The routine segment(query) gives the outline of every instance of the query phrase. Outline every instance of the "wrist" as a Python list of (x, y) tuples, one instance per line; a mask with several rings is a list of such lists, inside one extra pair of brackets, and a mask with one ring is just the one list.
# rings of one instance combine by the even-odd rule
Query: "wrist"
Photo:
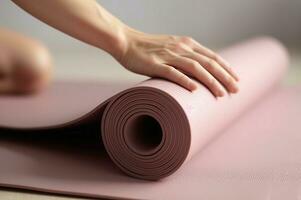
[(98, 31), (97, 42), (95, 43), (97, 47), (107, 52), (118, 61), (120, 62), (127, 50), (131, 40), (133, 40), (129, 38), (135, 38), (131, 36), (133, 32), (138, 32), (125, 24), (117, 18), (112, 15), (100, 6), (98, 4), (96, 5), (98, 12), (98, 17), (100, 17), (97, 21), (97, 27), (96, 25)]
[(107, 52), (118, 61), (119, 61), (126, 50), (127, 43), (126, 40), (126, 32), (127, 27), (123, 24), (119, 24), (113, 32), (109, 47), (110, 48)]
[(120, 24), (114, 33), (114, 37), (112, 38), (111, 45), (111, 49), (109, 53), (110, 53), (119, 63), (126, 52), (127, 51), (130, 39), (130, 32), (132, 32), (132, 29), (124, 24)]
[(114, 41), (112, 42), (112, 46), (114, 46), (114, 48), (110, 53), (118, 62), (122, 63), (122, 60), (123, 58), (127, 52), (131, 44), (131, 43), (135, 43), (135, 39), (137, 39), (139, 35), (144, 34), (124, 24), (123, 24), (118, 28), (120, 29), (116, 32)]

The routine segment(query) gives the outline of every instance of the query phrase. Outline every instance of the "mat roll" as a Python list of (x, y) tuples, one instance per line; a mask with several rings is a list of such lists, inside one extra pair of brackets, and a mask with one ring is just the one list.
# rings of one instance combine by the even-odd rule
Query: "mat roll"
[(138, 87), (126, 91), (116, 97), (107, 107), (102, 119), (102, 139), (109, 154), (113, 161), (125, 172), (131, 176), (144, 179), (153, 180), (162, 178), (173, 172), (180, 167), (186, 158), (190, 148), (191, 139), (189, 122), (184, 111), (175, 99), (163, 91), (149, 87)]
[(287, 52), (279, 42), (271, 38), (263, 37), (243, 42), (219, 52), (232, 66), (239, 75), (239, 93), (221, 98), (215, 98), (206, 87), (199, 83), (197, 91), (191, 92), (174, 83), (161, 79), (152, 78), (133, 86), (131, 82), (122, 83), (110, 82), (54, 82), (49, 89), (33, 96), (0, 96), (0, 159), (0, 186), (99, 198), (124, 199), (222, 199), (266, 199), (266, 197), (289, 197), (295, 200), (300, 181), (301, 145), (301, 86), (281, 86), (281, 80), (288, 65)]
[(158, 180), (175, 172), (180, 166), (194, 155), (219, 132), (226, 127), (252, 105), (270, 91), (273, 86), (278, 83), (288, 65), (288, 57), (285, 48), (276, 40), (269, 38), (258, 38), (232, 46), (219, 53), (228, 60), (240, 77), (239, 87), (241, 91), (237, 94), (231, 95), (224, 98), (215, 98), (206, 87), (200, 84), (196, 91), (190, 92), (173, 83), (158, 79), (150, 79), (120, 93), (110, 99), (102, 117), (101, 126), (102, 140), (109, 155), (116, 165), (127, 174), (134, 177), (149, 180)]

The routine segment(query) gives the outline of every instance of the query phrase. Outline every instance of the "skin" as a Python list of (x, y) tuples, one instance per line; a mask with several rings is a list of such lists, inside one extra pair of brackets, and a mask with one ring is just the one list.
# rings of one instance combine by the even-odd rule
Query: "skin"
[(4, 29), (0, 29), (0, 93), (31, 93), (39, 91), (47, 86), (50, 80), (52, 67), (51, 63), (51, 59), (49, 53), (45, 47), (39, 42), (17, 33)]
[(192, 91), (198, 88), (198, 84), (194, 81), (196, 80), (207, 86), (216, 97), (224, 96), (226, 92), (233, 93), (239, 92), (237, 84), (238, 77), (227, 62), (213, 51), (205, 47), (190, 37), (167, 35), (156, 35), (144, 33), (134, 29), (126, 25), (103, 8), (94, 0), (53, 0), (49, 1), (33, 0), (13, 0), (13, 2), (35, 17), (61, 31), (80, 40), (103, 50), (112, 55), (119, 63), (132, 72), (152, 77), (160, 77), (174, 82)]

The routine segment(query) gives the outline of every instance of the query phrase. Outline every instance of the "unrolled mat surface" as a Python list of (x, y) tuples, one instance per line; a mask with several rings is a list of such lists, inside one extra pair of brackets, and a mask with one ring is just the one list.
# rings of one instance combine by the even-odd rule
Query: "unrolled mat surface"
[(198, 90), (192, 93), (173, 83), (159, 79), (150, 79), (133, 86), (123, 84), (77, 83), (56, 83), (48, 90), (38, 95), (24, 97), (0, 96), (0, 126), (2, 127), (0, 137), (0, 185), (4, 186), (96, 197), (145, 199), (198, 199), (202, 197), (208, 199), (232, 198), (257, 199), (266, 199), (267, 195), (278, 197), (290, 195), (294, 197), (299, 193), (301, 161), (301, 123), (301, 87), (281, 87), (279, 83), (288, 64), (286, 51), (277, 41), (267, 38), (258, 38), (236, 45), (224, 50), (220, 53), (232, 64), (240, 77), (240, 93), (223, 98), (217, 99), (201, 84)]

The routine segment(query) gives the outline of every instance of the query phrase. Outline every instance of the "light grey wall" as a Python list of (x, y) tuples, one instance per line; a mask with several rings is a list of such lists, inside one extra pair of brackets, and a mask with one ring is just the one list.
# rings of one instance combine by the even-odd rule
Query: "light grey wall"
[[(267, 34), (272, 35), (280, 39), (289, 45), (301, 45), (301, 0), (98, 0), (101, 4), (128, 24), (138, 29), (149, 32), (158, 33), (166, 33), (192, 36), (206, 45), (220, 46), (225, 45), (238, 40), (260, 34)], [(0, 26), (8, 27), (32, 36), (44, 41), (49, 47), (74, 48), (81, 48), (82, 44), (60, 33), (35, 19), (23, 11), (8, 0), (1, 0), (0, 5)]]

